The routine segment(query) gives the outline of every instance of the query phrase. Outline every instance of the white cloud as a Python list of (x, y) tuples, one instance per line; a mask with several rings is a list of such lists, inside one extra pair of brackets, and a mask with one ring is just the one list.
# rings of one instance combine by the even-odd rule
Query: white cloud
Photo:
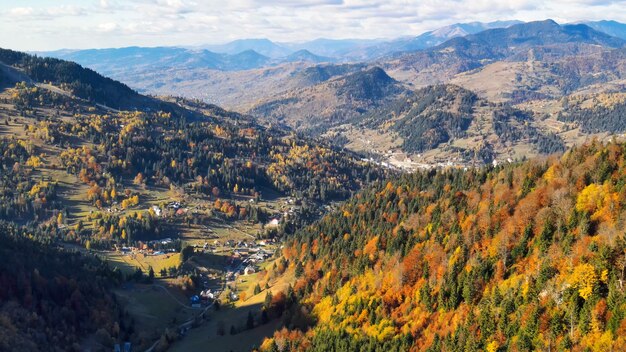
[(118, 29), (118, 25), (116, 23), (112, 22), (108, 22), (106, 23), (102, 23), (97, 25), (97, 29), (101, 32), (108, 33), (116, 31)]
[(22, 7), (10, 7), (0, 5), (0, 15), (9, 20), (0, 22), (0, 28), (5, 34), (0, 40), (0, 46), (34, 50), (55, 47), (102, 47), (136, 45), (189, 45), (222, 42), (238, 38), (265, 37), (279, 41), (299, 41), (321, 37), (336, 38), (375, 38), (414, 35), (456, 22), (485, 21), (517, 19), (529, 21), (552, 18), (562, 22), (569, 21), (611, 19), (626, 22), (626, 1), (586, 0), (402, 0), (132, 0), (94, 0), (88, 1), (56, 0), (53, 6), (45, 6), (43, 1), (21, 0)]
[(17, 8), (13, 8), (8, 11), (8, 15), (16, 17), (22, 17), (31, 15), (34, 13), (34, 9), (31, 7), (15, 7)]

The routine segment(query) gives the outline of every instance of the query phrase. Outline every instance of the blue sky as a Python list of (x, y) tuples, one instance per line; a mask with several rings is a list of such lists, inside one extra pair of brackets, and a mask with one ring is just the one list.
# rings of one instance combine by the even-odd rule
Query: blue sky
[(266, 37), (276, 41), (302, 41), (321, 37), (332, 38), (389, 38), (407, 35), (414, 35), (449, 24), (460, 22), (519, 19), (528, 21), (551, 18), (559, 22), (608, 19), (626, 22), (626, 1), (584, 0), (499, 0), (274, 0), (20, 0), (16, 1), (0, 1), (0, 47), (22, 50), (51, 50), (65, 48), (90, 48), (119, 47), (135, 45), (148, 46), (197, 45), (226, 42), (234, 39)]

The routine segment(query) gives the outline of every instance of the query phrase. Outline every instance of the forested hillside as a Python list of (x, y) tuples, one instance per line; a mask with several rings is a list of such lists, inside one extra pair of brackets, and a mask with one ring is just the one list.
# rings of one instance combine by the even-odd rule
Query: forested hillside
[(102, 76), (93, 70), (85, 68), (73, 62), (50, 58), (44, 58), (6, 49), (0, 49), (0, 62), (18, 69), (27, 77), (36, 82), (48, 82), (56, 85), (76, 96), (85, 99), (112, 107), (129, 109), (143, 106), (151, 100), (141, 96), (124, 84)]
[[(242, 263), (236, 246), (260, 249), (257, 240), (266, 248), (258, 256), (265, 260), (271, 257), (281, 237), (318, 218), (325, 206), (351, 196), (369, 182), (384, 177), (389, 172), (360, 159), (358, 155), (339, 150), (322, 141), (310, 140), (290, 131), (260, 125), (249, 117), (208, 104), (177, 98), (142, 97), (125, 86), (72, 63), (54, 59), (42, 59), (17, 52), (1, 51), (2, 71), (13, 75), (0, 93), (0, 238), (3, 258), (0, 270), (0, 350), (111, 350), (113, 345), (130, 341), (137, 350), (149, 347), (157, 340), (160, 351), (176, 340), (181, 319), (200, 319), (186, 302), (189, 297), (207, 288), (209, 278), (220, 294), (226, 286), (226, 273)], [(159, 304), (137, 309), (147, 297), (159, 297)], [(215, 262), (210, 272), (202, 260)], [(208, 240), (214, 246), (210, 252), (193, 248), (208, 248)], [(101, 105), (126, 106), (119, 110)], [(238, 293), (235, 284), (228, 289)]]
[(584, 132), (594, 133), (606, 131), (613, 133), (623, 133), (626, 129), (626, 121), (624, 118), (626, 111), (626, 96), (622, 93), (604, 94), (588, 97), (590, 101), (585, 104), (585, 99), (575, 97), (563, 99), (564, 108), (558, 117), (562, 121), (578, 123)]
[(420, 172), (377, 184), (354, 197), (339, 210), (297, 233), (283, 251), (285, 266), (298, 278), (286, 296), (301, 304), (300, 311), (309, 314), (309, 330), (285, 315), (286, 328), (264, 342), (261, 350), (340, 351), (519, 351), (542, 350), (608, 351), (626, 349), (624, 336), (626, 299), (623, 289), (626, 243), (623, 232), (626, 199), (624, 159), (626, 155), (626, 144), (592, 142), (567, 152), (564, 156), (492, 168)]
[(0, 304), (0, 351), (80, 351), (80, 341), (91, 334), (95, 336), (95, 346), (109, 345), (114, 339), (126, 340), (132, 332), (132, 321), (123, 313), (109, 289), (120, 283), (122, 276), (120, 272), (114, 272), (101, 261), (75, 253), (62, 252), (47, 242), (33, 241), (33, 237), (39, 237), (35, 228), (20, 228), (2, 221), (0, 225)]
[(258, 103), (248, 111), (251, 115), (282, 123), (299, 131), (304, 131), (313, 135), (319, 135), (327, 131), (329, 127), (340, 125), (352, 119), (357, 119), (369, 110), (379, 107), (402, 96), (408, 92), (401, 84), (390, 77), (380, 67), (375, 67), (330, 79), (337, 71), (345, 69), (343, 66), (338, 68), (312, 68), (304, 71), (303, 75), (314, 82), (320, 80), (319, 84), (289, 92)]

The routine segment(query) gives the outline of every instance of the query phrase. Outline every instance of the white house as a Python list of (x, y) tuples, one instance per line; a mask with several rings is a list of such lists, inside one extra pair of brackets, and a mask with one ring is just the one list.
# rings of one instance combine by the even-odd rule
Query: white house
[(265, 226), (270, 227), (278, 227), (278, 226), (280, 222), (280, 220), (276, 218), (273, 219)]
[(244, 274), (247, 275), (254, 274), (256, 271), (254, 267), (252, 266), (246, 266), (248, 267), (244, 268)]

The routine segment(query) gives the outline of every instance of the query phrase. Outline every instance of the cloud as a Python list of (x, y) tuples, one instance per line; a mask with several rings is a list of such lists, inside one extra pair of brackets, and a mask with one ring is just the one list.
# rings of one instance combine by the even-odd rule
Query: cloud
[(8, 16), (10, 18), (22, 20), (49, 20), (54, 18), (70, 16), (83, 16), (88, 13), (84, 7), (72, 5), (61, 5), (57, 6), (44, 8), (22, 7), (18, 7), (12, 8), (5, 12)]
[(23, 17), (31, 15), (34, 13), (34, 9), (31, 7), (15, 7), (17, 8), (13, 8), (8, 11), (8, 15), (14, 17)]
[[(447, 25), (460, 22), (506, 20), (539, 20), (550, 18), (563, 22), (586, 20), (611, 19), (626, 22), (626, 1), (588, 0), (405, 0), (161, 0), (94, 0), (90, 1), (56, 0), (53, 6), (46, 6), (44, 1), (21, 0), (22, 7), (0, 6), (0, 16), (9, 20), (0, 22), (0, 30), (8, 34), (0, 38), (0, 45), (22, 48), (27, 45), (37, 46), (27, 49), (42, 49), (38, 46), (73, 47), (102, 47), (136, 45), (191, 45), (222, 42), (234, 39), (266, 37), (279, 41), (300, 41), (322, 37), (333, 38), (376, 38), (415, 35)], [(51, 31), (62, 35), (51, 36)]]

